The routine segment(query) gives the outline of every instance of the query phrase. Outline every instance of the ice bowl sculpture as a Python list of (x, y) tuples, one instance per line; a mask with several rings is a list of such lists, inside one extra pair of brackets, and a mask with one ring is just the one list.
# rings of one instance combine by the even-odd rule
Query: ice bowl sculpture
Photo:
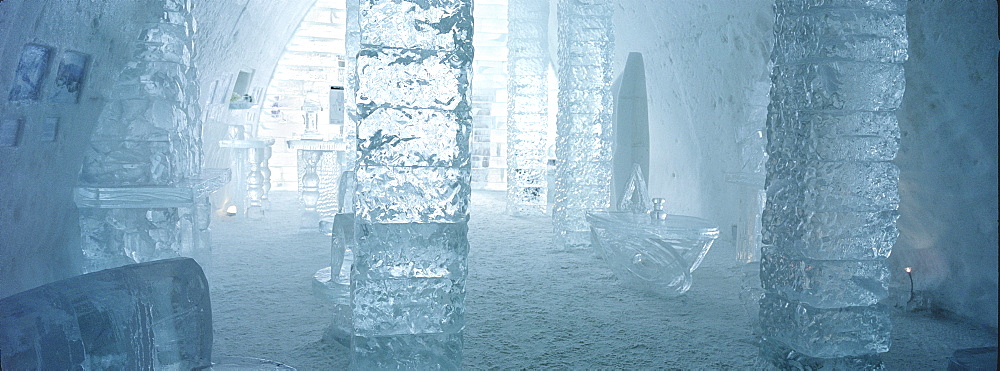
[(655, 218), (646, 213), (599, 211), (587, 212), (587, 220), (590, 224), (593, 244), (618, 278), (627, 285), (659, 296), (676, 297), (688, 291), (692, 283), (691, 273), (698, 267), (719, 234), (719, 229), (706, 220), (694, 217), (661, 214), (662, 218)]

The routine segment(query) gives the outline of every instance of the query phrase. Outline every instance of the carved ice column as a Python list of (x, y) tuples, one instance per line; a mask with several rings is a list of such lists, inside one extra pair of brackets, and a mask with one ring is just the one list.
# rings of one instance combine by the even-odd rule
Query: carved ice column
[(193, 22), (189, 0), (156, 0), (147, 1), (152, 18), (135, 20), (144, 26), (138, 38), (126, 47), (131, 58), (108, 91), (107, 103), (100, 116), (86, 153), (75, 198), (80, 211), (81, 243), (84, 254), (84, 271), (94, 271), (126, 264), (183, 255), (198, 255), (191, 250), (211, 248), (199, 245), (197, 241), (207, 241), (207, 236), (190, 237), (187, 233), (207, 233), (207, 222), (190, 210), (203, 207), (204, 197), (229, 179), (228, 171), (201, 175), (201, 129), (197, 72), (194, 66)]
[(541, 214), (546, 212), (548, 187), (546, 179), (548, 139), (548, 86), (547, 82), (549, 57), (547, 50), (549, 1), (527, 0), (511, 0), (508, 4), (508, 152), (507, 206), (510, 213), (517, 215)]
[(762, 219), (764, 244), (761, 272), (765, 295), (760, 304), (760, 318), (763, 332), (762, 357), (780, 367), (855, 369), (881, 367), (880, 354), (890, 350), (890, 323), (887, 307), (879, 302), (887, 296), (889, 272), (885, 262), (897, 237), (898, 170), (892, 162), (898, 149), (899, 132), (896, 115), (904, 90), (903, 63), (907, 57), (907, 37), (905, 27), (905, 0), (856, 1), (852, 0), (825, 1), (779, 0), (776, 5), (776, 42), (772, 56), (773, 62), (771, 105), (767, 126), (767, 202)]
[(356, 252), (351, 278), (353, 323), (352, 367), (358, 369), (454, 369), (460, 367), (468, 245), (467, 226), (470, 189), (469, 135), (471, 124), (468, 88), (472, 56), (472, 0), (407, 1), (403, 0), (362, 0), (360, 4), (360, 50), (357, 61), (358, 155), (356, 194)]
[(589, 228), (584, 216), (588, 210), (609, 208), (611, 204), (610, 193), (612, 174), (611, 152), (613, 139), (611, 130), (612, 110), (612, 97), (610, 92), (614, 43), (612, 0), (560, 0), (558, 8), (559, 37), (559, 84), (556, 153), (557, 160), (555, 198), (553, 216), (558, 242), (569, 248), (590, 245)]

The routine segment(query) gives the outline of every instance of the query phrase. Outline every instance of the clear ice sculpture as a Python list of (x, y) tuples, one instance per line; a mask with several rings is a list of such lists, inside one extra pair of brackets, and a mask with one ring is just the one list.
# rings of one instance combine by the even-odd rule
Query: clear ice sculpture
[(81, 243), (84, 255), (84, 271), (94, 271), (130, 263), (179, 256), (195, 256), (205, 265), (209, 256), (208, 226), (211, 207), (206, 195), (229, 180), (228, 171), (202, 175), (201, 131), (198, 77), (194, 62), (194, 21), (191, 15), (191, 2), (184, 0), (157, 0), (149, 19), (135, 20), (143, 26), (138, 38), (129, 45), (131, 58), (116, 77), (85, 154), (75, 200), (80, 210)]
[(469, 137), (471, 126), (469, 85), (472, 56), (472, 0), (407, 1), (403, 0), (360, 0), (360, 46), (356, 66), (358, 123), (357, 130), (358, 162), (356, 170), (354, 263), (351, 275), (353, 332), (351, 366), (360, 369), (411, 368), (417, 369), (458, 368), (461, 363), (461, 332), (464, 326), (468, 206), (471, 191)]
[(618, 207), (618, 211), (634, 213), (646, 213), (653, 210), (653, 205), (649, 196), (647, 185), (640, 163), (633, 164), (631, 175), (621, 191), (621, 198)]
[(324, 333), (324, 339), (338, 342), (349, 347), (352, 331), (350, 289), (350, 277), (354, 259), (354, 213), (353, 204), (355, 184), (354, 171), (345, 171), (340, 177), (337, 196), (340, 207), (332, 222), (331, 257), (331, 265), (321, 269), (315, 273), (313, 283), (314, 292), (321, 298), (333, 302), (334, 308), (332, 322)]
[(897, 237), (898, 170), (892, 162), (898, 149), (899, 133), (896, 115), (904, 92), (903, 62), (907, 59), (907, 38), (905, 24), (905, 0), (811, 2), (798, 0), (779, 0), (776, 4), (776, 41), (772, 54), (773, 63), (771, 101), (767, 123), (766, 204), (762, 218), (764, 247), (760, 274), (766, 294), (760, 303), (760, 320), (763, 333), (761, 356), (777, 366), (818, 365), (824, 367), (881, 368), (880, 355), (890, 349), (890, 326), (887, 307), (879, 301), (887, 296), (888, 271), (885, 261)]
[[(644, 193), (649, 173), (649, 126), (644, 64), (641, 52), (630, 52), (623, 71), (615, 81), (612, 87), (614, 97), (613, 128), (615, 145), (613, 155), (613, 187), (612, 200), (618, 200), (636, 190), (631, 188), (635, 177), (635, 167), (638, 166)], [(644, 195), (642, 199), (648, 203), (649, 195)], [(646, 205), (647, 212), (652, 205)]]
[(508, 5), (508, 87), (507, 190), (507, 207), (509, 212), (515, 215), (531, 215), (544, 214), (547, 210), (548, 186), (546, 177), (549, 141), (548, 136), (548, 68), (549, 64), (548, 45), (548, 23), (549, 5), (548, 1), (526, 0), (509, 0)]
[(590, 234), (586, 219), (587, 210), (611, 208), (612, 152), (612, 97), (610, 92), (614, 43), (613, 26), (613, 5), (611, 0), (560, 0), (558, 4), (559, 44), (559, 82), (556, 151), (557, 164), (553, 218), (558, 243), (566, 247), (590, 246)]
[(202, 270), (191, 258), (176, 258), (125, 266), (61, 280), (2, 299), (0, 304), (0, 362), (4, 369), (19, 370), (121, 369), (126, 370), (167, 369), (190, 370), (211, 365), (212, 323), (208, 283)]
[(688, 291), (692, 283), (691, 273), (698, 267), (719, 234), (718, 228), (705, 220), (689, 216), (667, 215), (663, 209), (663, 199), (654, 199), (652, 210), (648, 213), (642, 210), (610, 212), (606, 211), (592, 211), (587, 214), (595, 247), (618, 278), (629, 286), (656, 295), (668, 297), (678, 296)]

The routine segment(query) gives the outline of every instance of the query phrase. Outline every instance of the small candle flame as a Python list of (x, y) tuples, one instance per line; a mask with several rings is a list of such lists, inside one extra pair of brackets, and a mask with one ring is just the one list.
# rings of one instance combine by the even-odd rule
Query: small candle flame
[(910, 267), (905, 267), (905, 269), (904, 269), (906, 273), (910, 273), (912, 272), (912, 268)]
[(226, 214), (230, 216), (232, 216), (236, 215), (238, 210), (236, 205), (230, 205), (226, 210)]

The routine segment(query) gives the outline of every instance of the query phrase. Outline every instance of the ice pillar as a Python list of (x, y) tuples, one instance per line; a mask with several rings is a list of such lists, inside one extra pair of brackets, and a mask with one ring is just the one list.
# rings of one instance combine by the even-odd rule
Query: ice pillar
[(763, 359), (779, 366), (846, 368), (880, 368), (880, 355), (890, 347), (890, 325), (887, 307), (879, 302), (887, 296), (889, 272), (885, 262), (897, 237), (898, 170), (892, 162), (898, 149), (899, 133), (896, 116), (904, 91), (903, 63), (907, 56), (907, 37), (905, 29), (905, 0), (842, 0), (828, 1), (778, 0), (776, 5), (775, 46), (773, 52), (772, 92), (767, 125), (767, 202), (762, 218), (764, 247), (760, 273), (765, 293), (760, 305)]
[[(82, 167), (76, 201), (80, 209), (80, 222), (86, 271), (93, 271), (135, 262), (186, 255), (185, 251), (209, 249), (206, 235), (209, 212), (207, 193), (228, 180), (228, 173), (201, 177), (202, 155), (198, 78), (194, 62), (193, 38), (195, 27), (189, 0), (148, 0), (151, 18), (135, 20), (145, 26), (129, 47), (131, 57), (108, 91), (108, 101), (99, 118)], [(200, 224), (205, 229), (189, 227)]]
[(612, 150), (612, 96), (610, 92), (614, 43), (613, 26), (613, 0), (559, 0), (558, 9), (559, 47), (558, 51), (559, 65), (558, 75), (559, 84), (556, 151), (557, 158), (555, 196), (553, 216), (558, 242), (568, 247), (590, 245), (589, 227), (585, 219), (587, 210), (609, 208), (611, 204)]
[(360, 0), (360, 50), (357, 57), (357, 135), (358, 157), (355, 194), (355, 259), (351, 276), (353, 328), (351, 367), (359, 369), (450, 369), (460, 367), (468, 248), (467, 227), (470, 187), (469, 134), (471, 126), (469, 99), (469, 73), (473, 56), (472, 37), (472, 0), (409, 1), (405, 0)]
[(549, 59), (547, 48), (549, 1), (527, 0), (511, 0), (508, 4), (508, 94), (507, 203), (508, 211), (516, 215), (542, 214), (547, 210), (547, 183), (546, 178), (548, 139), (548, 92), (547, 75)]

